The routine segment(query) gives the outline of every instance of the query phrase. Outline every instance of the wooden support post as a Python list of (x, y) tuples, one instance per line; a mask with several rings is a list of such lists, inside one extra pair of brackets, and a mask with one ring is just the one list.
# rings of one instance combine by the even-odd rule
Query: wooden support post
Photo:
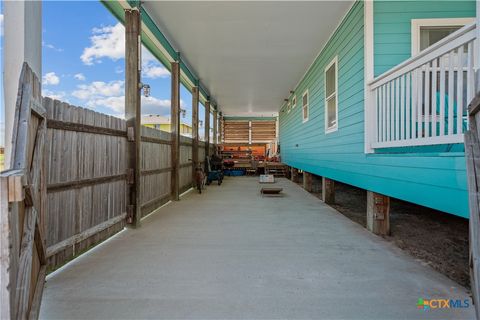
[(224, 122), (223, 121), (223, 117), (222, 113), (220, 113), (219, 120), (219, 137), (218, 142), (219, 144), (223, 144), (223, 126)]
[(389, 217), (390, 199), (389, 197), (371, 191), (367, 191), (367, 229), (373, 233), (379, 235), (389, 235), (390, 231)]
[(293, 167), (291, 167), (291, 173), (290, 177), (292, 182), (297, 183), (299, 180), (299, 176), (298, 169), (297, 169)]
[(140, 49), (139, 36), (141, 29), (140, 12), (136, 9), (127, 9), (125, 12), (125, 108), (125, 115), (128, 137), (129, 137), (127, 147), (128, 175), (133, 177), (128, 185), (127, 206), (127, 223), (134, 227), (140, 227), (141, 209), (140, 179), (141, 149), (141, 127), (140, 80), (140, 74), (139, 55)]
[(195, 85), (192, 89), (192, 164), (193, 162), (192, 169), (192, 183), (195, 187), (196, 177), (196, 168), (199, 163), (199, 119), (198, 115), (199, 101), (199, 88)]
[(322, 200), (327, 204), (334, 204), (335, 202), (335, 181), (324, 177), (322, 177)]
[(303, 176), (303, 187), (306, 191), (311, 192), (313, 191), (313, 176), (311, 173), (304, 171)]
[(217, 110), (214, 110), (213, 113), (213, 140), (212, 142), (214, 146), (215, 150), (214, 154), (215, 153), (216, 154), (217, 139), (218, 121)]
[(205, 103), (205, 150), (205, 155), (207, 158), (210, 154), (210, 102), (208, 99)]
[(179, 162), (180, 148), (180, 62), (171, 62), (171, 114), (171, 164), (172, 168), (171, 175), (171, 195), (173, 201), (179, 201), (179, 172), (180, 166)]

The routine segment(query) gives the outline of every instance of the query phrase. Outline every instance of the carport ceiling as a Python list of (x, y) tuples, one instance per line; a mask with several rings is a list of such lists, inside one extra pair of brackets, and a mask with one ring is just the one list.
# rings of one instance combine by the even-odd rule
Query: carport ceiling
[(162, 1), (154, 2), (148, 1), (143, 4), (145, 9), (177, 50), (181, 52), (182, 58), (200, 78), (201, 82), (205, 85), (223, 113), (229, 115), (269, 115), (276, 114), (284, 100), (294, 88), (325, 44), (352, 4), (352, 1), (287, 2), (211, 1)]

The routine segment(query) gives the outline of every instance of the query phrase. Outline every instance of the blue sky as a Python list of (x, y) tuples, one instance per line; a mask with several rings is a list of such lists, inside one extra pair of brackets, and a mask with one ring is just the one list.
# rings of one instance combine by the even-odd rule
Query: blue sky
[[(99, 1), (79, 2), (59, 2), (43, 1), (43, 71), (42, 80), (43, 95), (52, 97), (72, 104), (115, 116), (123, 117), (124, 109), (124, 28), (106, 8)], [(155, 114), (170, 117), (170, 108), (171, 80), (169, 71), (160, 64), (145, 48), (142, 52), (142, 82), (150, 85), (152, 95), (148, 98), (142, 97), (142, 114)], [(187, 111), (180, 121), (191, 124), (191, 94), (182, 84), (181, 89), (181, 108)], [(204, 107), (200, 105), (200, 120), (204, 115)]]
[[(124, 111), (124, 28), (108, 10), (98, 1), (43, 1), (42, 38), (42, 94), (78, 106), (119, 117), (123, 117)], [(142, 57), (142, 82), (150, 85), (152, 95), (148, 98), (142, 97), (142, 114), (155, 114), (170, 117), (170, 102), (171, 80), (169, 71), (162, 66), (147, 50), (143, 50)], [(181, 118), (182, 122), (191, 124), (191, 94), (181, 85), (181, 107), (186, 110), (186, 116)], [(199, 118), (204, 120), (204, 107), (199, 105)], [(3, 106), (0, 121), (0, 129), (3, 133)], [(200, 136), (203, 137), (203, 128), (200, 126)], [(0, 137), (0, 144), (3, 144), (3, 134)], [(0, 51), (3, 44), (3, 35), (2, 33)], [(1, 22), (3, 27), (3, 15), (0, 15)]]

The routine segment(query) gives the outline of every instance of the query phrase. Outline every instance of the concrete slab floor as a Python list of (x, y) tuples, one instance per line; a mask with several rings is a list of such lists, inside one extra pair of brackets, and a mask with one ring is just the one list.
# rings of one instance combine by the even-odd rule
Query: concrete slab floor
[(419, 310), (416, 305), (418, 299), (470, 299), (464, 288), (407, 255), (381, 238), (371, 234), (295, 184), (285, 179), (280, 179), (275, 185), (284, 188), (285, 197), (261, 197), (259, 191), (262, 186), (256, 177), (226, 178), (222, 186), (212, 185), (203, 193), (190, 192), (178, 202), (165, 206), (144, 220), (141, 229), (125, 231), (47, 277), (40, 317), (44, 319), (83, 319), (106, 318), (152, 319), (157, 318), (179, 319), (267, 319), (278, 318), (307, 319), (474, 319), (473, 306), (462, 308)]

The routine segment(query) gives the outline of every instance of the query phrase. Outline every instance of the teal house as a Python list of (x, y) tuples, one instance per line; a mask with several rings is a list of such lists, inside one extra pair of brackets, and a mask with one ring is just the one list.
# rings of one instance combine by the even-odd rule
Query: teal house
[(328, 41), (291, 93), (279, 111), (279, 138), (282, 162), (294, 168), (371, 191), (467, 218), (468, 214), (468, 199), (466, 169), (463, 142), (463, 134), (467, 128), (466, 105), (473, 98), (475, 19), (476, 1), (358, 1), (353, 4)]

